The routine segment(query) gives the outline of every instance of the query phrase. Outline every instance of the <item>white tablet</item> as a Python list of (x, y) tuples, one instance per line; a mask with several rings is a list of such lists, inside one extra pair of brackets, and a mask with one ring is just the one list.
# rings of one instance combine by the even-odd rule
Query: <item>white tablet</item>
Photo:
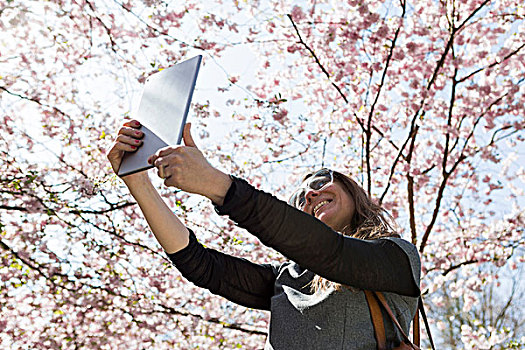
[(161, 148), (170, 145), (180, 144), (183, 130), (187, 117), (201, 62), (203, 56), (199, 55), (151, 75), (146, 81), (138, 110), (134, 118), (142, 124), (140, 130), (144, 131), (143, 144), (134, 152), (126, 152), (123, 158), (118, 173), (119, 177), (149, 169), (154, 167), (147, 163), (147, 159)]

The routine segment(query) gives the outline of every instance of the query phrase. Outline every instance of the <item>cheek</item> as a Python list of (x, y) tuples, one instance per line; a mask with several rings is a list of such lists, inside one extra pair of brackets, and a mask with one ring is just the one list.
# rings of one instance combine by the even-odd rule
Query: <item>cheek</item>
[(352, 198), (352, 200), (350, 200), (349, 206), (350, 210), (349, 211), (351, 212), (351, 216), (353, 217), (355, 213), (355, 203)]
[(353, 208), (349, 207), (347, 207), (344, 214), (344, 220), (346, 224), (350, 224), (351, 223), (354, 216), (355, 209), (354, 211)]
[(352, 221), (352, 220), (355, 214), (355, 203), (353, 199), (354, 198), (349, 197), (348, 196), (344, 202), (344, 208), (345, 218), (348, 224), (349, 223)]

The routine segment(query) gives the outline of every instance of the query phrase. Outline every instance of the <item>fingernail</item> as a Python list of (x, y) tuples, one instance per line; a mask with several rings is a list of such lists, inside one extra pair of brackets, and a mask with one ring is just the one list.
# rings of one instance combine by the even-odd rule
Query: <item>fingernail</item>
[(136, 146), (132, 146), (131, 145), (132, 149), (137, 149), (137, 147)]
[(141, 125), (140, 122), (136, 121), (135, 122), (135, 126), (140, 126)]
[(140, 140), (134, 140), (135, 143), (138, 144), (140, 143)]

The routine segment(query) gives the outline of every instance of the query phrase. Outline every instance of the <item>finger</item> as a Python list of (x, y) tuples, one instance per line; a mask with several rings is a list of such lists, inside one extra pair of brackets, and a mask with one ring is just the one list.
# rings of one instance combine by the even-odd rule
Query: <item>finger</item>
[(166, 180), (170, 179), (172, 177), (171, 170), (172, 170), (168, 165), (164, 164), (157, 168), (157, 175), (164, 180), (165, 180), (164, 182), (166, 185)]
[(125, 135), (136, 138), (142, 138), (144, 135), (145, 134), (141, 131), (134, 128), (128, 127), (123, 127), (119, 130), (118, 134), (121, 135)]
[(183, 137), (184, 143), (186, 146), (198, 148), (195, 143), (191, 134), (191, 123), (186, 123), (183, 130)]
[(148, 163), (153, 165), (154, 163), (158, 158), (159, 157), (155, 154), (153, 155), (151, 155), (148, 159), (147, 161)]
[(178, 162), (178, 156), (174, 155), (170, 155), (162, 157), (157, 157), (157, 158), (153, 163), (154, 166), (158, 168), (162, 166), (166, 167), (170, 167), (175, 166)]
[(140, 122), (136, 120), (129, 120), (131, 121), (127, 121), (122, 125), (125, 126), (130, 127), (137, 128), (141, 126)]
[(154, 165), (154, 167), (156, 163), (159, 158), (161, 158), (161, 156), (157, 154), (154, 154), (150, 156), (147, 161), (149, 162), (147, 163)]
[(171, 186), (175, 187), (175, 183), (172, 180), (171, 175), (168, 176), (168, 177), (164, 179), (164, 182), (163, 182), (166, 187), (173, 187)]
[(162, 148), (156, 152), (156, 156), (160, 157), (164, 157), (176, 152), (177, 148), (181, 148), (179, 147), (168, 146), (163, 148)]
[(122, 144), (129, 145), (137, 147), (141, 145), (142, 145), (143, 141), (127, 135), (121, 134), (117, 136), (116, 143), (118, 144)]
[(159, 157), (157, 157), (152, 163), (152, 165), (158, 169), (160, 171), (161, 168), (167, 166), (168, 162), (165, 158)]
[(166, 166), (164, 165), (162, 165), (158, 167), (158, 176), (163, 179), (167, 178), (166, 177)]
[(121, 155), (120, 151), (121, 152), (133, 152), (137, 150), (138, 146), (133, 145), (120, 142), (115, 142), (115, 143), (112, 148), (108, 154), (108, 156), (111, 155), (115, 155), (116, 157), (120, 157)]

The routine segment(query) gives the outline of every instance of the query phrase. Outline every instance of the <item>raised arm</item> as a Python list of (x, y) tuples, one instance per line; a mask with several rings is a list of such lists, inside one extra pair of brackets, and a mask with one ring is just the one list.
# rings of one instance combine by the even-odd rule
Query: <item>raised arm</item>
[[(138, 204), (156, 238), (183, 276), (198, 286), (208, 289), (212, 292), (244, 306), (269, 310), (275, 276), (272, 266), (256, 264), (203, 247), (166, 204), (152, 184), (146, 172), (139, 172), (122, 178)], [(169, 183), (177, 177), (171, 178), (169, 161), (187, 161), (188, 156), (198, 164), (188, 168), (184, 175), (189, 175), (190, 185), (204, 188), (215, 203), (222, 203), (231, 181), (229, 176), (213, 170), (195, 146), (192, 139), (188, 138), (189, 127), (185, 133), (186, 146), (165, 149), (159, 153), (165, 155), (157, 164), (169, 164), (161, 171), (169, 173), (164, 181)], [(138, 128), (140, 124), (134, 120), (124, 124), (107, 156), (116, 173), (125, 152), (132, 152), (141, 146), (143, 134)]]
[[(189, 239), (189, 231), (185, 226), (173, 213), (161, 197), (152, 184), (146, 171), (133, 174), (127, 175), (122, 178), (134, 198), (137, 202), (153, 233), (160, 244), (167, 253), (174, 253), (182, 249), (188, 245)], [(136, 121), (131, 121), (124, 124), (120, 130), (115, 141), (107, 155), (114, 171), (117, 172), (125, 152), (132, 152), (141, 146), (143, 134), (138, 128), (141, 125)]]
[(345, 236), (335, 231), (316, 218), (295, 208), (267, 193), (255, 189), (244, 180), (236, 179), (227, 195), (223, 206), (217, 206), (218, 214), (226, 214), (239, 225), (258, 237), (262, 243), (275, 249), (293, 261), (319, 275), (332, 281), (364, 289), (384, 291), (413, 296), (419, 295), (419, 259), (416, 247), (400, 239), (361, 240)]

